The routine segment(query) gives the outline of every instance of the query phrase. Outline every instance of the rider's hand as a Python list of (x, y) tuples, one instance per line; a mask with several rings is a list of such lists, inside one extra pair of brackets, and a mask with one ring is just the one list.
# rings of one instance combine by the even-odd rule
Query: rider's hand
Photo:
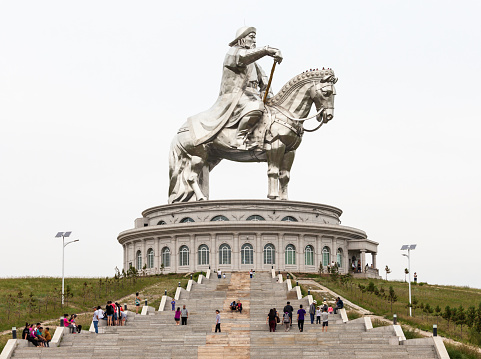
[(280, 64), (282, 62), (283, 58), (280, 50), (276, 50), (275, 55), (274, 53), (273, 57), (276, 62)]

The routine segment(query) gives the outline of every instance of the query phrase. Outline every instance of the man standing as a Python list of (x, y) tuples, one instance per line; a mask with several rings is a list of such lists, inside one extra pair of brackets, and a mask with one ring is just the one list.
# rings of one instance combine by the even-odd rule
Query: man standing
[(289, 313), (290, 321), (290, 326), (292, 326), (292, 314), (294, 309), (293, 308), (290, 304), (289, 300), (283, 310), (284, 313), (287, 312)]
[(188, 311), (186, 308), (186, 305), (183, 305), (183, 309), (181, 311), (181, 325), (187, 325)]
[(96, 309), (95, 307), (93, 308), (97, 310), (95, 310), (93, 316), (93, 322), (95, 330), (96, 331), (94, 332), (98, 334), (98, 328), (99, 314), (99, 310), (101, 310), (101, 308), (99, 305)]
[(219, 310), (216, 310), (216, 321), (215, 332), (221, 332), (220, 324), (221, 320), (220, 314)]
[(311, 324), (314, 324), (314, 320), (316, 311), (315, 301), (314, 301), (310, 304), (309, 311), (310, 316)]
[(297, 315), (298, 327), (300, 332), (303, 332), (304, 320), (306, 312), (303, 308), (303, 305), (300, 305), (300, 309), (297, 311)]
[(209, 110), (188, 118), (188, 127), (194, 141), (194, 145), (200, 145), (213, 139), (221, 129), (237, 126), (234, 148), (243, 149), (255, 148), (258, 144), (252, 143), (248, 148), (246, 144), (247, 136), (252, 128), (262, 116), (265, 110), (262, 97), (267, 88), (268, 79), (261, 67), (255, 62), (266, 56), (271, 56), (278, 64), (283, 60), (281, 52), (277, 49), (266, 46), (262, 48), (256, 48), (256, 27), (245, 27), (238, 29), (235, 39), (229, 43), (230, 48), (225, 57), (223, 65), (223, 72), (219, 96), (215, 104)]

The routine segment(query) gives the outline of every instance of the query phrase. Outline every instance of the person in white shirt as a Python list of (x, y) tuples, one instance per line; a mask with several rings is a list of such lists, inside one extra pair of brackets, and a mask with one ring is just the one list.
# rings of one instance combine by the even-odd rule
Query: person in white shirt
[(215, 332), (219, 331), (220, 332), (221, 332), (220, 323), (221, 322), (220, 311), (218, 310), (216, 310), (216, 323)]
[(321, 324), (321, 314), (322, 312), (319, 306), (318, 306), (316, 310), (316, 324)]

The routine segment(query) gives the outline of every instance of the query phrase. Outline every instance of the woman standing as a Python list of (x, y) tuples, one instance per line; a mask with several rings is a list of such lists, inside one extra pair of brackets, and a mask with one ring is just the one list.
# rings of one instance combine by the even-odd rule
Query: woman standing
[(136, 310), (136, 314), (138, 314), (138, 308), (139, 310), (141, 300), (139, 296), (139, 295), (138, 291), (136, 294), (135, 303)]
[(180, 306), (179, 308), (178, 306), (174, 316), (174, 319), (176, 323), (176, 325), (179, 325), (180, 320), (181, 316)]
[(275, 309), (270, 309), (270, 311), (267, 317), (267, 323), (265, 323), (269, 325), (270, 332), (275, 332), (276, 322), (276, 314), (274, 310)]

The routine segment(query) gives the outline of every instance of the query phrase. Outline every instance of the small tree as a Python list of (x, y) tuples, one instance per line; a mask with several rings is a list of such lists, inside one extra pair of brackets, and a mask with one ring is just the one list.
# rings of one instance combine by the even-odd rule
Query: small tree
[(389, 289), (388, 297), (387, 297), (389, 302), (391, 303), (391, 313), (393, 313), (393, 309), (392, 307), (393, 303), (397, 301), (397, 296), (394, 291), (393, 286), (390, 286)]
[(163, 262), (160, 267), (160, 271), (162, 275), (164, 274), (165, 266)]
[(406, 267), (404, 271), (405, 275), (405, 282), (407, 282), (406, 277), (407, 274), (409, 274), (409, 271)]
[(465, 324), (470, 328), (472, 328), (474, 324), (474, 322), (476, 315), (476, 310), (474, 306), (469, 306), (466, 312), (466, 322)]
[(461, 331), (461, 339), (462, 337), (462, 329), (464, 324), (466, 324), (466, 314), (462, 305), (460, 305), (456, 312), (456, 316), (455, 321), (457, 325), (460, 325)]
[(324, 270), (323, 265), (321, 260), (319, 267), (319, 274), (322, 275)]
[(477, 309), (476, 310), (475, 317), (473, 323), (473, 327), (476, 332), (481, 333), (481, 301)]
[(386, 282), (387, 280), (387, 275), (392, 272), (391, 271), (391, 270), (388, 266), (387, 264), (385, 268), (386, 276)]
[(436, 318), (436, 322), (438, 326), (438, 321), (439, 317), (441, 314), (441, 309), (439, 305), (437, 305), (435, 309), (434, 309)]
[(415, 297), (413, 297), (412, 300), (412, 305), (413, 317), (414, 315), (415, 309), (417, 309), (418, 305), (417, 307), (418, 303), (418, 299)]
[(450, 306), (446, 306), (444, 312), (443, 311), (442, 316), (447, 322), (447, 328), (449, 331), (449, 325), (451, 318), (452, 314)]

